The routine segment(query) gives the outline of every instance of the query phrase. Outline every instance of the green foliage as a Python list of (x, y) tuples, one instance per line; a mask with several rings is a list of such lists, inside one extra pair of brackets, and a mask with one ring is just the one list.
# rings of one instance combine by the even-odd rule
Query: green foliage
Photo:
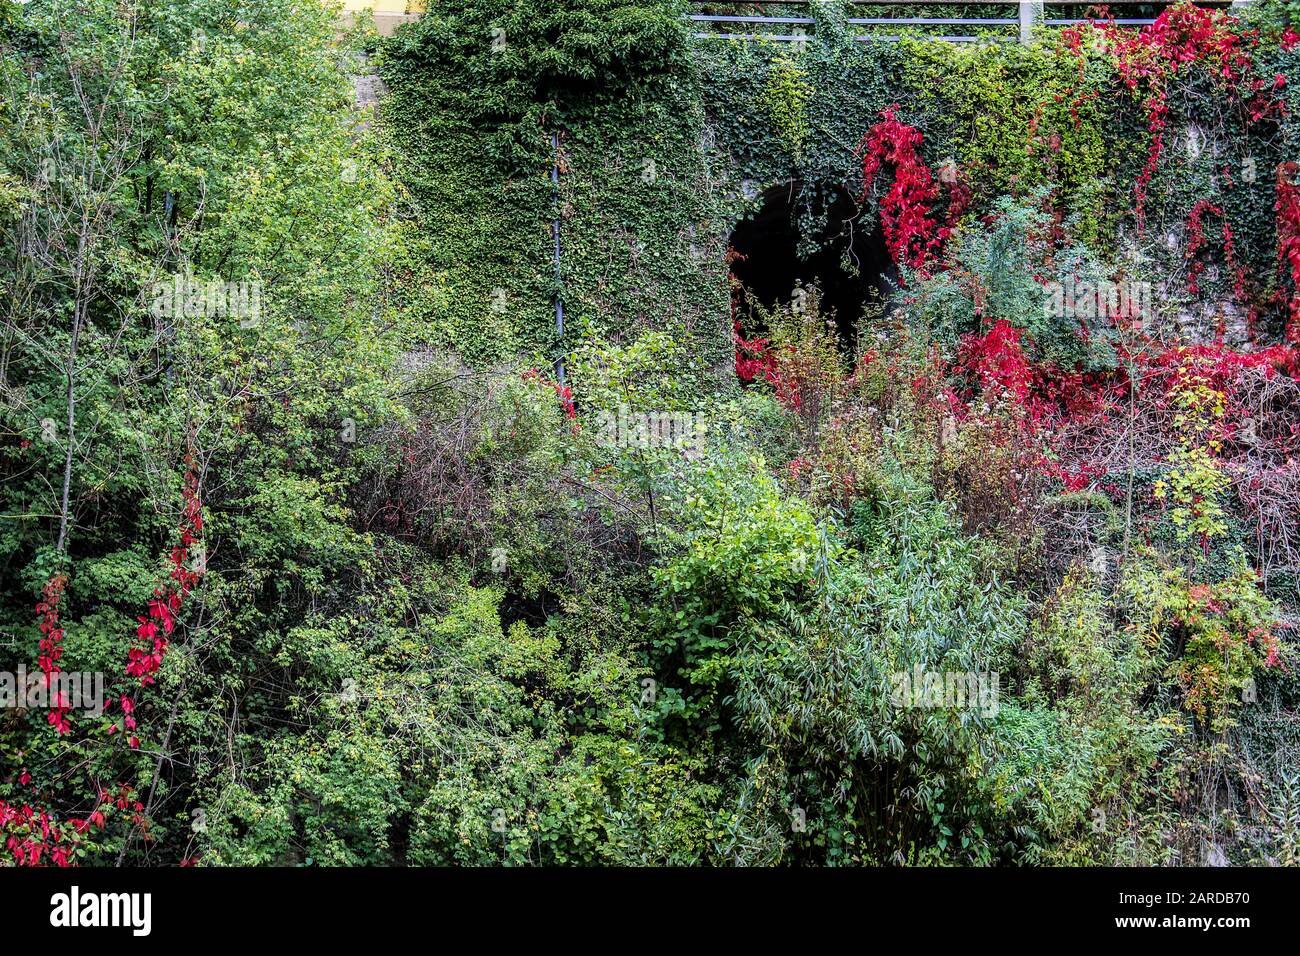
[(952, 157), (965, 177), (989, 198), (1001, 195), (1025, 196), (1050, 187), (1055, 205), (1080, 221), (1073, 234), (1098, 252), (1112, 242), (1117, 210), (1105, 202), (1103, 190), (1122, 188), (1122, 180), (1116, 180), (1125, 158), (1112, 147), (1113, 130), (1123, 122), (1124, 101), (1103, 58), (1088, 50), (1077, 57), (1055, 42), (1026, 47), (971, 44), (949, 45), (911, 42), (904, 81), (915, 94), (914, 107), (935, 157)]
[[(56, 566), (73, 569), (64, 615), (66, 666), (102, 670), (117, 684), (145, 602), (163, 578), (160, 558), (172, 545), (185, 454), (215, 480), (203, 483), (208, 563), (195, 628), (175, 644), (157, 696), (145, 692), (138, 710), (142, 751), (128, 751), (124, 735), (109, 736), (107, 718), (77, 720), (74, 740), (44, 741), (53, 732), (36, 713), (6, 727), (6, 752), (22, 754), (31, 736), (57, 755), (84, 746), (81, 773), (38, 782), (56, 812), (84, 812), (98, 779), (154, 789), (154, 814), (183, 820), (152, 833), (178, 857), (187, 852), (190, 786), (216, 786), (199, 769), (160, 779), (160, 763), (144, 754), (164, 746), (217, 751), (216, 741), (233, 740), (226, 701), (239, 701), (254, 721), (277, 711), (244, 683), (266, 666), (261, 654), (315, 602), (326, 600), (367, 552), (367, 540), (349, 524), (344, 489), (354, 473), (349, 437), (391, 410), (385, 368), (393, 353), (375, 286), (391, 237), (381, 213), (389, 196), (372, 139), (357, 128), (334, 37), (333, 11), (313, 3), (275, 2), (238, 28), (238, 4), (71, 5), (29, 3), (4, 38), (6, 67), (18, 52), (45, 57), (43, 71), (4, 71), (13, 124), (0, 139), (4, 168), (27, 183), (22, 215), (3, 222), (4, 287), (10, 295), (3, 335), (7, 431), (28, 441), (7, 445), (3, 455), (5, 513), (4, 544), (5, 629), (22, 637), (4, 656), (10, 668), (36, 647), (32, 597)], [(261, 309), (251, 316), (191, 307), (154, 309), (177, 273), (198, 282), (257, 283)], [(98, 860), (142, 849), (121, 827), (95, 845)], [(232, 749), (229, 782), (243, 786)], [(59, 491), (69, 461), (67, 509)]]
[[(0, 7), (0, 283), (6, 298), (0, 333), (0, 631), (19, 637), (0, 665), (31, 664), (36, 596), (54, 572), (68, 572), (62, 667), (103, 671), (134, 696), (139, 748), (106, 719), (76, 717), (72, 736), (58, 737), (38, 711), (8, 707), (0, 718), (0, 801), (38, 803), (60, 821), (85, 816), (98, 788), (129, 786), (147, 802), (138, 821), (117, 810), (76, 849), (79, 863), (238, 865), (928, 865), (1169, 863), (1230, 828), (1233, 861), (1295, 863), (1300, 832), (1293, 648), (1279, 622), (1295, 608), (1268, 598), (1247, 561), (1223, 456), (1229, 399), (1190, 358), (1160, 409), (1172, 428), (1128, 482), (1173, 500), (1166, 524), (1105, 479), (1061, 497), (1039, 471), (1053, 451), (1015, 404), (952, 364), (967, 337), (1003, 320), (1022, 333), (1032, 372), (1118, 378), (1121, 333), (1098, 316), (1053, 311), (1049, 286), (1186, 274), (1182, 254), (1133, 237), (1123, 213), (1146, 147), (1143, 117), (1101, 47), (857, 43), (847, 4), (818, 4), (808, 45), (690, 41), (676, 0), (443, 3), (384, 42), (365, 29), (338, 39), (333, 9), (312, 0), (121, 3), (37, 0)], [(879, 211), (862, 194), (860, 139), (895, 101), (932, 169), (950, 160), (974, 202), (928, 270), (903, 270), (891, 309), (871, 308), (851, 347), (824, 314), (816, 283), (773, 307), (733, 316), (727, 235), (777, 187), (793, 194), (800, 254), (817, 250), (836, 200), (859, 198), (851, 229), (870, 236)], [(1172, 122), (1205, 121), (1221, 148), (1170, 156), (1151, 183), (1150, 231), (1175, 230), (1197, 199), (1214, 195), (1241, 229), (1243, 262), (1272, 263), (1271, 190), (1231, 187), (1213, 166), (1217, 156), (1279, 157), (1297, 139), (1290, 115), (1239, 131), (1192, 77), (1171, 96)], [(155, 687), (121, 678), (126, 649), (166, 569), (189, 465), (201, 486), (203, 576), (183, 607)], [(191, 307), (158, 311), (159, 285), (177, 276), (258, 287), (256, 322)], [(737, 385), (732, 321), (769, 340), (753, 382)], [(348, 87), (370, 53), (390, 92), (377, 112), (356, 106)], [(662, 443), (635, 416), (680, 415), (698, 443)], [(1085, 572), (1062, 533), (1123, 552)], [(1290, 56), (1268, 52), (1261, 76)]]
[(1124, 594), (1131, 607), (1128, 615), (1135, 638), (1152, 646), (1164, 645), (1176, 649), (1166, 671), (1182, 690), (1183, 706), (1213, 731), (1220, 732), (1230, 725), (1239, 706), (1257, 700), (1255, 676), (1275, 660), (1277, 609), (1259, 588), (1257, 575), (1240, 560), (1234, 574), (1212, 583), (1196, 583), (1182, 570), (1152, 561), (1137, 564), (1124, 580)]
[(764, 98), (779, 138), (785, 145), (796, 162), (802, 159), (804, 147), (809, 135), (809, 131), (806, 110), (811, 91), (804, 72), (794, 56), (779, 54), (773, 57), (768, 81), (764, 91)]
[(710, 165), (726, 177), (723, 213), (729, 222), (757, 212), (766, 191), (780, 187), (793, 191), (802, 256), (814, 252), (828, 223), (828, 208), (846, 192), (853, 196), (861, 191), (860, 163), (854, 151), (868, 128), (897, 94), (902, 54), (897, 43), (864, 44), (851, 39), (861, 28), (842, 23), (847, 12), (831, 4), (815, 5), (815, 37), (800, 49), (789, 44), (726, 42), (698, 43), (691, 51), (702, 100), (709, 108), (706, 149)]
[(748, 756), (718, 849), (725, 862), (986, 862), (1001, 852), (994, 833), (1001, 823), (981, 795), (997, 744), (990, 736), (988, 713), (900, 708), (896, 692), (899, 675), (913, 671), (988, 675), (998, 670), (1024, 625), (1014, 601), (997, 583), (979, 580), (977, 546), (956, 534), (951, 515), (900, 474), (877, 509), (859, 509), (850, 530), (829, 524), (819, 529), (796, 501), (782, 503), (773, 490), (737, 501), (725, 478), (710, 478), (706, 471), (685, 498), (687, 528), (696, 510), (711, 517), (677, 544), (682, 553), (656, 574), (663, 596), (650, 617), (656, 636), (652, 672), (684, 678), (682, 687), (668, 686), (660, 709), (667, 733), (739, 749)]
[(1169, 516), (1180, 540), (1194, 539), (1203, 545), (1227, 532), (1223, 502), (1229, 481), (1216, 457), (1223, 444), (1218, 435), (1224, 413), (1225, 395), (1215, 387), (1209, 374), (1191, 361), (1186, 361), (1170, 391), (1177, 445), (1169, 457), (1169, 477), (1156, 482), (1153, 492), (1158, 499), (1168, 494), (1175, 504)]
[[(719, 319), (728, 301), (718, 200), (699, 150), (703, 113), (686, 61), (684, 29), (675, 3), (639, 4), (602, 0), (577, 5), (489, 3), (435, 5), (428, 16), (401, 31), (381, 54), (381, 70), (392, 92), (384, 107), (412, 202), (407, 212), (424, 237), (406, 250), (394, 287), (425, 343), (453, 349), (479, 367), (525, 352), (558, 358), (592, 337), (635, 336), (651, 325), (668, 325), (698, 344), (682, 372), (706, 382), (728, 354)], [(557, 296), (565, 303), (569, 333), (560, 340), (553, 309)], [(563, 253), (557, 277), (552, 229), (558, 221)], [(549, 180), (553, 166), (559, 175), (558, 199)]]
[[(1029, 848), (1026, 858), (1033, 862), (1152, 862), (1148, 859), (1124, 859), (1122, 822), (1150, 811), (1140, 804), (1159, 786), (1157, 766), (1179, 729), (1177, 722), (1161, 712), (1161, 695), (1152, 704), (1150, 690), (1159, 684), (1159, 654), (1149, 641), (1133, 640), (1113, 624), (1114, 613), (1097, 582), (1079, 570), (1069, 574), (1046, 607), (1025, 648), (1023, 706), (1008, 716), (1017, 745), (1009, 749), (999, 770), (1011, 781), (1043, 844)], [(1155, 833), (1141, 835), (1150, 841)]]
[(1040, 192), (1026, 202), (1003, 197), (994, 202), (986, 222), (969, 223), (952, 237), (950, 254), (955, 267), (932, 276), (917, 276), (905, 269), (917, 297), (908, 319), (922, 324), (920, 334), (954, 348), (959, 336), (1003, 320), (1027, 331), (1034, 359), (1065, 369), (1091, 371), (1114, 368), (1117, 362), (1112, 346), (1114, 330), (1104, 314), (1083, 315), (1064, 307), (1064, 295), (1053, 296), (1051, 282), (1059, 289), (1095, 288), (1107, 278), (1105, 268), (1083, 247), (1075, 245), (1055, 250), (1048, 240), (1051, 216), (1042, 205), (1044, 194)]

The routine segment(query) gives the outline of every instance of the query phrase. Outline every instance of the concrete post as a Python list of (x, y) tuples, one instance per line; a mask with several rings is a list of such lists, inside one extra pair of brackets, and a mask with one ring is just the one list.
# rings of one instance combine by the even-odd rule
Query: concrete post
[(1019, 16), (1019, 39), (1021, 44), (1028, 44), (1034, 25), (1042, 18), (1043, 10), (1042, 0), (1019, 0), (1018, 8)]

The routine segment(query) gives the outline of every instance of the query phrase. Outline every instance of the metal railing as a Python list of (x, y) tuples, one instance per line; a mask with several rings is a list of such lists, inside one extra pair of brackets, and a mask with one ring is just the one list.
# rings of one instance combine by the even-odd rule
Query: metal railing
[[(881, 28), (905, 29), (924, 38), (949, 42), (1028, 42), (1036, 26), (1063, 27), (1085, 22), (1080, 16), (1048, 16), (1051, 7), (1086, 8), (1089, 4), (1066, 0), (1017, 0), (1013, 2), (977, 4), (924, 0), (848, 0), (855, 6), (879, 8), (899, 7), (942, 7), (997, 6), (1017, 16), (969, 17), (864, 16), (847, 18), (848, 26), (865, 30), (852, 38), (857, 41), (898, 41), (902, 34), (883, 32)], [(708, 8), (708, 12), (692, 12), (686, 16), (694, 28), (691, 36), (697, 39), (765, 40), (781, 42), (807, 42), (815, 32), (817, 18), (808, 14), (821, 0), (753, 0), (749, 2), (693, 2), (692, 8)], [(1170, 6), (1172, 2), (1126, 3), (1110, 2), (1112, 16), (1126, 6), (1142, 8), (1143, 12)], [(1154, 23), (1154, 18), (1115, 16), (1111, 22), (1122, 27), (1138, 28)], [(1220, 0), (1197, 4), (1206, 7), (1241, 7), (1250, 0)], [(961, 27), (960, 31), (933, 32), (935, 28)], [(769, 13), (769, 8), (780, 8), (780, 13)]]

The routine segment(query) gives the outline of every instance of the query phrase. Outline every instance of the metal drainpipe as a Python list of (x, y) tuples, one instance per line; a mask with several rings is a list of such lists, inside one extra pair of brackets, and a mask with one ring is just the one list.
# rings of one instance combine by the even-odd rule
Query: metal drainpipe
[(558, 385), (565, 386), (565, 376), (563, 342), (564, 334), (564, 311), (561, 293), (561, 252), (559, 170), (559, 141), (558, 132), (554, 132), (551, 139), (554, 157), (551, 177), (555, 207), (555, 215), (552, 225), (554, 244), (554, 274), (556, 286), (555, 301), (556, 332), (560, 350), (555, 362), (555, 369)]

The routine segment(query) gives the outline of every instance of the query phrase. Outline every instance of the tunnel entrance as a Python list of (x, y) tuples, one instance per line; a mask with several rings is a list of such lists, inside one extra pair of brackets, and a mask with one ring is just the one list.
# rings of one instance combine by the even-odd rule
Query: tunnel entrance
[(897, 274), (878, 225), (871, 232), (862, 232), (859, 208), (845, 189), (833, 187), (826, 198), (825, 228), (813, 235), (817, 250), (803, 258), (799, 257), (800, 231), (797, 219), (801, 202), (801, 183), (795, 182), (766, 190), (757, 213), (736, 225), (730, 240), (735, 254), (730, 271), (743, 287), (747, 299), (769, 309), (792, 300), (797, 283), (820, 285), (823, 312), (833, 315), (844, 349), (852, 350), (865, 305), (884, 302), (897, 283)]

